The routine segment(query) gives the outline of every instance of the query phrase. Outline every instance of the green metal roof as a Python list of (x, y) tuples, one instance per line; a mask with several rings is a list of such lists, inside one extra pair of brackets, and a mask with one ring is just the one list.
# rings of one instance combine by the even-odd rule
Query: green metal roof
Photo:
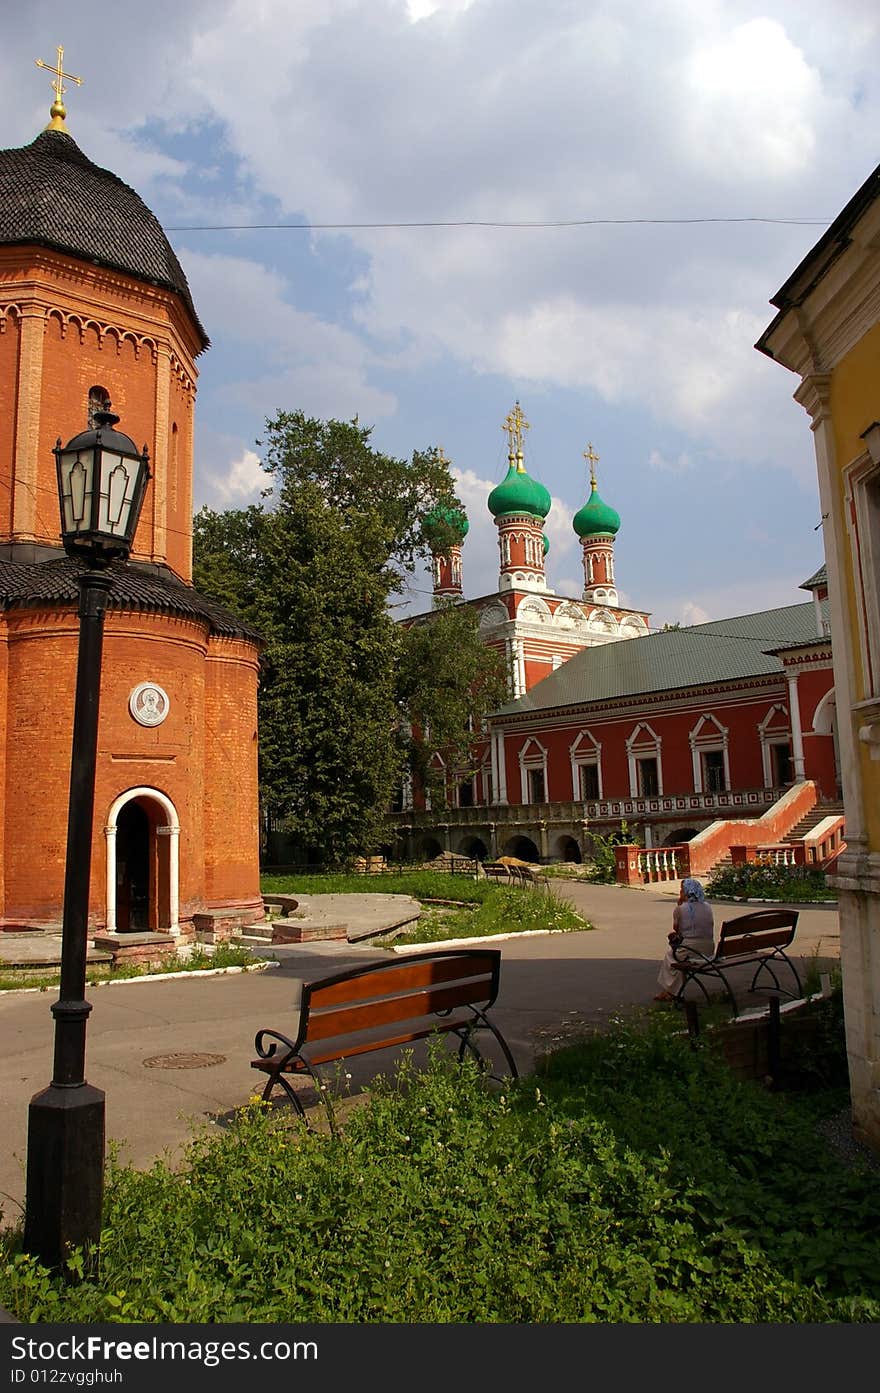
[(592, 485), (590, 497), (573, 518), (573, 529), (580, 538), (588, 536), (614, 536), (620, 528), (620, 514), (602, 500), (594, 482)]
[(524, 513), (542, 519), (550, 512), (551, 496), (545, 487), (537, 481), (531, 478), (526, 471), (511, 463), (505, 479), (492, 490), (487, 501), (488, 510), (496, 517)]
[(463, 541), (469, 530), (469, 522), (463, 510), (444, 504), (440, 504), (427, 513), (422, 520), (422, 531), (430, 545), (435, 539), (442, 538), (443, 533), (447, 530), (456, 535), (459, 542)]
[(811, 591), (823, 586), (827, 586), (828, 582), (826, 566), (824, 562), (821, 567), (808, 579), (799, 586), (799, 588)]
[(812, 602), (805, 603), (602, 644), (580, 652), (539, 682), (526, 695), (498, 709), (495, 716), (526, 715), (533, 712), (716, 683), (733, 681), (782, 672), (782, 663), (766, 650), (793, 644), (817, 642), (815, 608)]

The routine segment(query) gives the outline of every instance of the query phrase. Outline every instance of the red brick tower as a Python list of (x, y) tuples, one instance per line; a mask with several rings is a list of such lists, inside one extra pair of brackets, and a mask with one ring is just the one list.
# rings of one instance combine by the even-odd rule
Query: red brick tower
[(135, 192), (84, 156), (67, 131), (60, 98), (47, 129), (25, 148), (0, 152), (0, 602), (0, 928), (52, 926), (60, 922), (77, 637), (77, 563), (62, 552), (52, 446), (87, 428), (91, 412), (111, 400), (122, 430), (149, 449), (153, 470), (130, 564), (117, 563), (105, 632), (89, 917), (95, 928), (190, 935), (198, 915), (262, 918), (259, 890), (256, 699), (259, 639), (232, 616), (191, 586), (193, 423), (198, 354), (208, 347), (182, 268), (155, 218)]

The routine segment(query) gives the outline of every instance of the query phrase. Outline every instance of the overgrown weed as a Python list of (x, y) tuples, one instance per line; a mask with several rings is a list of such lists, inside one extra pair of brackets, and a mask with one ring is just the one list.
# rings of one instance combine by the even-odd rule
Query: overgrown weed
[(17, 1251), (11, 1238), (0, 1261), (0, 1300), (25, 1322), (682, 1322), (739, 1323), (872, 1322), (880, 1318), (880, 1204), (874, 1176), (844, 1168), (815, 1133), (816, 1104), (737, 1082), (706, 1043), (694, 1050), (664, 1022), (649, 1018), (589, 1037), (545, 1060), (538, 1075), (491, 1091), (476, 1066), (456, 1067), (438, 1046), (424, 1072), (405, 1055), (394, 1077), (375, 1080), (368, 1103), (351, 1114), (340, 1137), (321, 1136), (255, 1102), (228, 1129), (196, 1137), (183, 1165), (173, 1170), (160, 1161), (144, 1173), (114, 1161), (109, 1166), (100, 1275), (68, 1285)]

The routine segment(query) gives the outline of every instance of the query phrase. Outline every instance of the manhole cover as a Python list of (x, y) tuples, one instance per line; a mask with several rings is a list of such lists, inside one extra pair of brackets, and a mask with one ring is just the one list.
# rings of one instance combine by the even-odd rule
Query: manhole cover
[(178, 1052), (149, 1057), (142, 1062), (146, 1068), (171, 1069), (193, 1069), (207, 1067), (220, 1064), (226, 1061), (226, 1056), (219, 1054)]

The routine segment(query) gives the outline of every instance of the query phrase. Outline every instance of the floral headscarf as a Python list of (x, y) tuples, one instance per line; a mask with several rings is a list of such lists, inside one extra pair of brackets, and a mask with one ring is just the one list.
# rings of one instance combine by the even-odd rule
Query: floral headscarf
[(701, 902), (705, 900), (705, 893), (702, 884), (697, 880), (693, 878), (687, 878), (682, 881), (682, 889), (687, 899)]

